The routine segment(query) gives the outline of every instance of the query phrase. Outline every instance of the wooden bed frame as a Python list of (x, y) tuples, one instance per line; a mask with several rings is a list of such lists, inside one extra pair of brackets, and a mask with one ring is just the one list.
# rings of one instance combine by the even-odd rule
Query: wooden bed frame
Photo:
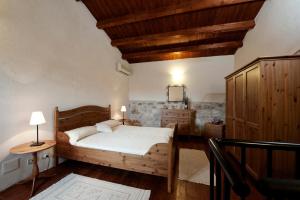
[[(111, 107), (87, 106), (82, 106), (71, 110), (59, 111), (57, 106), (55, 109), (55, 125), (56, 143), (57, 141), (56, 150), (57, 161), (59, 157), (68, 159), (81, 161), (99, 165), (107, 166), (132, 171), (166, 177), (168, 178), (168, 184), (167, 186), (169, 194), (172, 190), (172, 181), (174, 173), (174, 161), (175, 149), (173, 143), (173, 137), (170, 138), (168, 143), (161, 143), (153, 145), (145, 156), (123, 153), (111, 151), (99, 150), (74, 146), (69, 143), (69, 137), (63, 132), (73, 129), (85, 126), (90, 126), (102, 121), (111, 119)], [(177, 124), (171, 124), (167, 127), (174, 128), (174, 135), (177, 128)]]

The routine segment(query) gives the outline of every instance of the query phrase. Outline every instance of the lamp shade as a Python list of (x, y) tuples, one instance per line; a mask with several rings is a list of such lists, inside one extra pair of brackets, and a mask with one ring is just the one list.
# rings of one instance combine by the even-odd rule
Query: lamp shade
[(42, 112), (40, 111), (35, 111), (37, 112), (32, 112), (30, 121), (30, 125), (35, 125), (44, 124), (46, 122)]
[(121, 112), (126, 112), (126, 106), (122, 106), (121, 108)]

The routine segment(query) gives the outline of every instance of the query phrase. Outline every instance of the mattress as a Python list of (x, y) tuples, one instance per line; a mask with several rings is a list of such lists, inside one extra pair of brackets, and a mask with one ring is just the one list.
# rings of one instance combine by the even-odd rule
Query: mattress
[(153, 145), (160, 143), (168, 143), (170, 137), (173, 137), (173, 129), (169, 128), (147, 127), (130, 126), (124, 125), (120, 125), (112, 129), (114, 131), (111, 133), (97, 133), (82, 139), (74, 143), (73, 145), (80, 147), (90, 148), (94, 149), (111, 151), (131, 154), (140, 155), (145, 155), (150, 150)]

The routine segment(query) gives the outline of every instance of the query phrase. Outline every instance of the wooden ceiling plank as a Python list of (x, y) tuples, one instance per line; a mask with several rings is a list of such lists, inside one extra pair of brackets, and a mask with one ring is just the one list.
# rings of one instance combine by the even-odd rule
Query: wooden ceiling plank
[(97, 22), (97, 28), (102, 29), (115, 26), (119, 26), (125, 24), (137, 22), (169, 16), (179, 14), (196, 11), (212, 8), (216, 8), (219, 7), (239, 4), (244, 3), (254, 2), (261, 1), (265, 1), (263, 0), (200, 0), (202, 1), (196, 0), (192, 0), (179, 4), (175, 4), (165, 7), (155, 9), (147, 11), (140, 11), (135, 13), (122, 16), (114, 18), (102, 20)]
[(166, 49), (149, 51), (139, 52), (124, 54), (123, 54), (122, 58), (127, 60), (128, 59), (138, 58), (143, 57), (153, 56), (158, 55), (158, 56), (165, 53), (169, 53), (180, 54), (186, 52), (193, 52), (206, 51), (214, 49), (229, 49), (238, 48), (242, 46), (243, 45), (242, 41), (229, 41), (231, 42), (226, 42), (210, 44), (199, 45), (183, 47), (179, 47)]
[[(236, 22), (216, 25), (199, 27), (195, 28), (180, 30), (169, 32), (154, 34), (135, 37), (125, 38), (114, 40), (110, 43), (114, 46), (133, 46), (137, 47), (140, 46), (144, 46), (147, 42), (147, 46), (156, 45), (169, 44), (173, 44), (177, 42), (179, 43), (183, 42), (209, 39), (218, 36), (217, 34), (225, 33), (230, 32), (240, 31), (252, 29), (256, 25), (253, 19), (248, 21)], [(170, 41), (170, 43), (167, 42)]]

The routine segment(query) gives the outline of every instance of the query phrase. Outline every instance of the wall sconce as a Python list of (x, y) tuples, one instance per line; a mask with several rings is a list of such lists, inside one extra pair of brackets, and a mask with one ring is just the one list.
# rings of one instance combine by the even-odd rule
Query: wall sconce
[(172, 80), (173, 84), (177, 84), (179, 85), (183, 83), (184, 73), (182, 69), (176, 68), (171, 71)]

